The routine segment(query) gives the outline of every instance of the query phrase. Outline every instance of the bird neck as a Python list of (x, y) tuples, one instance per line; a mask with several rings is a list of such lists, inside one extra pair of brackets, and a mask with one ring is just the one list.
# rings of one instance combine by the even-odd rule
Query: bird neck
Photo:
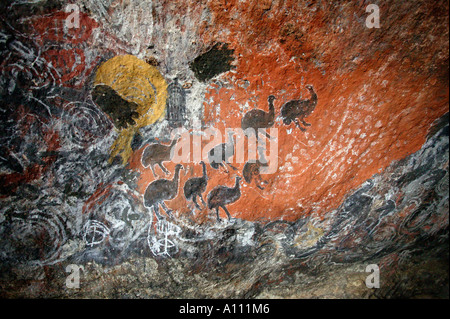
[(206, 166), (204, 162), (202, 162), (203, 172), (203, 178), (206, 179), (207, 179), (207, 175)]
[(234, 189), (239, 189), (239, 179), (236, 178)]
[(313, 88), (309, 89), (311, 96), (310, 100), (315, 104), (317, 103), (317, 95), (313, 89), (311, 89)]
[(269, 118), (274, 118), (275, 113), (275, 109), (274, 106), (273, 101), (269, 101)]
[(171, 143), (170, 145), (171, 149), (177, 142), (177, 139), (175, 138), (174, 138)]

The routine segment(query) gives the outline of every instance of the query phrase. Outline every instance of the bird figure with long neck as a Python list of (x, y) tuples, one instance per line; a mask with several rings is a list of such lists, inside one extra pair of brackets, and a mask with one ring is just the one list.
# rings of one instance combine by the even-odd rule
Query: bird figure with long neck
[(229, 159), (234, 156), (235, 152), (234, 147), (235, 146), (233, 137), (234, 133), (233, 131), (228, 131), (228, 142), (220, 144), (211, 149), (208, 153), (208, 160), (212, 168), (217, 170), (221, 166), (228, 174), (228, 171), (224, 164), (226, 164), (235, 170), (238, 169), (229, 163)]
[[(276, 99), (274, 95), (270, 95), (268, 98), (269, 109), (268, 113), (260, 109), (253, 109), (245, 114), (241, 121), (241, 127), (244, 131), (249, 128), (252, 128), (255, 132), (256, 136), (258, 133), (258, 129), (264, 129), (272, 127), (274, 123), (275, 119), (275, 110), (273, 102)], [(264, 132), (264, 134), (267, 138), (271, 138), (267, 132)]]
[(312, 97), (308, 100), (292, 100), (285, 103), (281, 108), (281, 115), (284, 124), (289, 125), (293, 121), (300, 130), (305, 131), (307, 130), (300, 125), (300, 121), (304, 126), (311, 126), (311, 124), (306, 122), (304, 119), (310, 115), (314, 110), (317, 104), (318, 99), (316, 93), (311, 85), (307, 85), (306, 87), (309, 91)]
[(193, 177), (187, 180), (184, 186), (184, 194), (187, 200), (193, 199), (192, 200), (198, 210), (202, 210), (197, 202), (197, 197), (199, 197), (203, 205), (206, 206), (206, 204), (202, 196), (206, 189), (208, 179), (205, 162), (201, 161), (200, 164), (202, 165), (203, 173), (202, 177)]
[(232, 217), (226, 207), (226, 205), (236, 202), (240, 198), (241, 194), (240, 189), (240, 183), (241, 177), (237, 176), (235, 179), (235, 184), (232, 188), (222, 185), (217, 186), (208, 194), (207, 199), (209, 209), (215, 209), (217, 217), (217, 221), (220, 221), (219, 212), (219, 208), (223, 209), (227, 215), (230, 221)]
[(175, 168), (175, 172), (172, 180), (164, 179), (159, 179), (154, 181), (149, 184), (144, 194), (144, 206), (145, 206), (153, 210), (157, 218), (160, 219), (163, 217), (159, 214), (159, 205), (161, 206), (169, 217), (172, 217), (171, 212), (165, 204), (165, 202), (174, 199), (177, 195), (178, 191), (179, 179), (179, 171), (184, 168), (181, 164), (177, 164)]

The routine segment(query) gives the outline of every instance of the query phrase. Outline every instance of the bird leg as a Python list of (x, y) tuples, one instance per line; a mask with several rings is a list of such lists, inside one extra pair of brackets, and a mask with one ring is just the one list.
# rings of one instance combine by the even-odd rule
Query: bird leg
[(160, 202), (161, 207), (163, 207), (163, 210), (164, 208), (166, 214), (171, 218), (173, 218), (173, 215), (171, 214), (172, 210), (171, 210), (166, 206), (164, 202)]
[(268, 183), (268, 181), (267, 180), (263, 180), (261, 176), (261, 175), (258, 174), (257, 177), (259, 184), (263, 184), (267, 185)]
[(154, 169), (153, 164), (150, 164), (150, 167), (152, 172), (155, 179), (158, 177), (155, 172)]
[(153, 205), (152, 207), (157, 219), (159, 220), (163, 217), (159, 214), (158, 210), (159, 212), (159, 208), (157, 204)]
[(307, 130), (301, 126), (297, 118), (296, 119), (295, 117), (294, 122), (299, 129), (300, 127), (300, 130), (305, 131)]
[(219, 167), (220, 166), (224, 169), (227, 174), (229, 173), (229, 172), (223, 163), (219, 163)]
[(159, 166), (166, 175), (170, 175), (170, 172), (166, 169), (162, 163), (158, 163)]
[[(266, 138), (271, 139), (273, 138), (265, 131), (260, 132), (263, 133)], [(259, 128), (258, 131), (259, 133)]]
[(220, 222), (219, 211), (219, 207), (217, 207), (215, 208), (217, 217), (217, 221)]
[(229, 220), (231, 220), (231, 216), (226, 207), (224, 206), (226, 205), (221, 205), (220, 207), (224, 210), (227, 215)]
[(197, 199), (197, 195), (195, 193), (193, 196), (193, 201), (197, 209), (201, 211), (201, 209), (198, 203), (197, 202), (196, 197)]
[(259, 189), (263, 190), (266, 188), (261, 186), (263, 184), (268, 184), (268, 182), (261, 179), (263, 178), (258, 174), (256, 177), (257, 181), (256, 185)]
[(305, 121), (302, 117), (300, 120), (304, 126), (311, 126), (311, 124), (306, 122)]
[[(239, 170), (237, 168), (229, 163), (226, 163), (234, 170)], [(227, 173), (228, 173), (228, 172), (227, 171)]]

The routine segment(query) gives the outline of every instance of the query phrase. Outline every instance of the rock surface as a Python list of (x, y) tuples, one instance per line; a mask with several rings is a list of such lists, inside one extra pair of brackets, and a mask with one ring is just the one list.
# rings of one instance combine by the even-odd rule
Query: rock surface
[[(46, 0), (30, 2), (11, 1), (0, 4), (0, 296), (8, 298), (24, 297), (183, 298), (448, 298), (448, 1), (385, 1), (379, 4), (380, 28), (369, 28), (366, 24), (368, 3), (279, 0), (126, 1), (118, 0), (79, 0), (71, 7), (65, 1)], [(244, 174), (252, 138), (228, 134), (228, 129), (239, 129), (246, 113), (256, 108), (262, 110), (249, 121), (268, 128), (269, 138), (258, 134), (257, 167)], [(210, 148), (223, 144), (234, 151), (231, 164), (201, 166)], [(182, 192), (187, 180), (203, 176), (207, 177), (195, 203)], [(382, 283), (378, 290), (366, 287), (366, 265), (379, 265)], [(84, 266), (79, 289), (67, 288), (67, 265)], [(214, 206), (208, 207), (208, 194), (219, 185), (228, 191), (214, 200), (221, 218), (218, 222)], [(147, 208), (144, 195), (149, 185), (159, 179), (152, 201), (156, 206)], [(176, 157), (184, 159), (180, 173), (175, 175)], [(244, 161), (236, 162), (240, 150), (244, 151)], [(270, 102), (274, 109), (273, 120), (269, 115)], [(176, 182), (174, 193), (168, 182)]]

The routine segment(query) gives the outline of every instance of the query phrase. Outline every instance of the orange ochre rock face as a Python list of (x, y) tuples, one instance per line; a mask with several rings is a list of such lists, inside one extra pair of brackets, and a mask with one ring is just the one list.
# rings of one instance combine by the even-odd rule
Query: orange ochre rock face
[[(448, 2), (436, 2), (418, 1), (413, 4), (396, 1), (383, 1), (380, 5), (380, 28), (368, 28), (365, 22), (368, 15), (364, 2), (354, 1), (340, 3), (328, 1), (257, 1), (218, 0), (207, 2), (212, 17), (199, 26), (199, 35), (204, 44), (225, 43), (234, 51), (233, 69), (209, 81), (204, 98), (204, 126), (219, 128), (225, 138), (225, 128), (239, 128), (244, 114), (255, 107), (268, 112), (268, 95), (274, 95), (275, 117), (273, 128), (278, 129), (278, 170), (274, 173), (260, 176), (268, 182), (262, 190), (241, 180), (241, 198), (227, 207), (233, 217), (251, 220), (294, 220), (313, 213), (319, 216), (338, 207), (348, 193), (395, 161), (410, 155), (421, 147), (433, 121), (448, 111), (448, 30), (444, 28), (448, 23)], [(312, 85), (318, 97), (316, 108), (305, 120), (312, 125), (301, 131), (294, 123), (284, 124), (281, 117), (281, 106), (291, 100), (311, 98), (306, 85)], [(197, 163), (188, 163), (181, 175), (178, 196), (167, 205), (183, 214), (189, 212), (190, 205), (183, 196), (182, 186), (189, 177), (202, 175), (202, 167)], [(218, 171), (207, 165), (209, 180), (205, 195), (218, 184), (233, 187), (235, 175), (242, 175), (243, 163), (237, 163), (238, 170)], [(150, 169), (143, 168), (139, 161), (143, 148), (135, 152), (130, 160), (131, 166), (143, 173), (138, 186), (141, 193), (154, 178)], [(173, 173), (175, 164), (168, 162), (164, 165)], [(199, 219), (209, 213), (206, 208), (195, 217)]]

